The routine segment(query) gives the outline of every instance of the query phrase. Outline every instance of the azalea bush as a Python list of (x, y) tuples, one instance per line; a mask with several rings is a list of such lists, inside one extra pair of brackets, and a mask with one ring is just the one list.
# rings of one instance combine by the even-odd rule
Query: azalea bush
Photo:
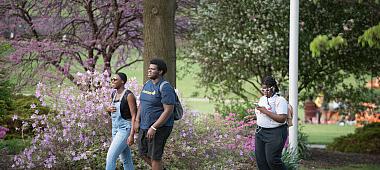
[(207, 169), (219, 168), (226, 169), (242, 169), (251, 168), (255, 164), (253, 159), (254, 145), (254, 129), (255, 121), (249, 121), (245, 122), (240, 120), (237, 114), (231, 113), (224, 118), (218, 114), (204, 115), (194, 112), (187, 112), (183, 120), (176, 122), (172, 133), (167, 145), (165, 152), (169, 167), (175, 169), (196, 169), (200, 167)]
[(362, 106), (366, 107), (366, 109), (359, 112), (355, 114), (356, 126), (358, 127), (362, 127), (368, 124), (375, 123), (380, 123), (380, 113), (377, 105), (373, 103), (362, 103), (361, 102)]
[[(77, 86), (59, 87), (54, 89), (42, 83), (38, 83), (35, 95), (39, 101), (29, 107), (34, 112), (29, 122), (23, 122), (21, 129), (25, 130), (30, 127), (34, 134), (30, 146), (14, 157), (14, 168), (75, 168), (86, 168), (101, 169), (105, 167), (105, 161), (108, 148), (111, 142), (111, 119), (104, 109), (109, 103), (112, 89), (109, 82), (109, 77), (105, 74), (86, 72), (88, 73), (77, 73), (76, 78)], [(253, 155), (254, 149), (254, 129), (255, 121), (245, 121), (240, 119), (238, 114), (232, 113), (224, 117), (218, 114), (204, 115), (188, 110), (185, 106), (185, 115), (180, 121), (176, 121), (172, 134), (168, 140), (164, 156), (165, 162), (169, 168), (175, 168), (179, 169), (192, 167), (197, 168), (224, 168), (231, 169), (252, 167), (255, 163)], [(146, 164), (138, 157), (137, 146), (133, 144), (132, 149), (135, 168), (147, 168)], [(135, 95), (139, 95), (139, 87), (136, 80), (132, 79), (126, 85)], [(49, 114), (42, 114), (39, 110), (40, 106), (50, 106)]]
[(4, 127), (0, 126), (0, 139), (3, 139), (8, 131), (9, 131), (9, 129)]
[[(58, 86), (58, 90), (47, 87), (44, 83), (38, 83), (35, 96), (40, 100), (39, 104), (32, 105), (30, 109), (34, 109), (34, 113), (31, 117), (31, 122), (24, 122), (22, 127), (25, 128), (32, 126), (35, 135), (32, 140), (31, 146), (18, 155), (14, 156), (14, 163), (13, 167), (22, 168), (67, 168), (71, 167), (82, 168), (89, 167), (97, 169), (104, 168), (106, 155), (111, 139), (111, 120), (108, 115), (103, 109), (110, 104), (110, 99), (111, 91), (108, 74), (85, 72), (87, 73), (77, 73), (76, 78), (77, 86), (63, 87)], [(128, 82), (126, 86), (136, 94), (138, 94), (137, 80), (133, 79)], [(48, 114), (39, 114), (38, 105), (44, 106), (49, 105), (52, 111)]]

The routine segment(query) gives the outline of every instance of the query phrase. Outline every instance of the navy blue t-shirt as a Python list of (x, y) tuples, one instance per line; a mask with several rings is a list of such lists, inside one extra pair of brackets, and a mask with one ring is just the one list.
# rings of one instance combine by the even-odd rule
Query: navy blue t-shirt
[[(160, 93), (160, 84), (165, 80), (162, 79), (154, 85), (151, 79), (145, 84), (141, 92), (140, 97), (140, 103), (141, 107), (140, 114), (140, 129), (149, 129), (152, 124), (156, 122), (163, 112), (164, 111), (163, 104), (170, 105), (174, 105), (176, 101), (176, 95), (174, 90), (172, 86), (168, 83), (164, 84)], [(167, 121), (163, 126), (173, 126), (174, 122), (174, 118), (173, 113)]]

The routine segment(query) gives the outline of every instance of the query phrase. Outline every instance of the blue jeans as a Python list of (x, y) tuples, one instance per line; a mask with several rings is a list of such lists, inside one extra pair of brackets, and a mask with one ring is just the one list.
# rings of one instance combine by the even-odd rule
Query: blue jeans
[(131, 151), (128, 145), (127, 144), (127, 140), (130, 134), (131, 128), (130, 122), (129, 124), (124, 124), (118, 127), (112, 127), (112, 142), (110, 146), (107, 154), (106, 165), (106, 170), (115, 170), (116, 168), (116, 162), (120, 154), (120, 158), (123, 164), (124, 170), (133, 170), (134, 168), (132, 158)]

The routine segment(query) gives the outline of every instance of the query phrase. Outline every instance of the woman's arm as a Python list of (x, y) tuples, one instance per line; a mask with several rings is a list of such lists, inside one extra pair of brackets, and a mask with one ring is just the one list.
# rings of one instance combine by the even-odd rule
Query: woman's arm
[(128, 138), (128, 144), (131, 145), (133, 144), (135, 131), (134, 125), (135, 126), (137, 108), (136, 99), (134, 95), (132, 94), (134, 93), (130, 93), (129, 95), (128, 93), (127, 99), (130, 110), (131, 116), (132, 117), (131, 120), (131, 126), (132, 124), (130, 135)]
[(135, 97), (131, 92), (127, 97), (128, 104), (130, 109), (131, 116), (132, 128), (131, 134), (133, 133), (134, 135), (134, 124), (136, 119), (137, 111), (137, 106)]
[(269, 117), (275, 121), (279, 123), (283, 123), (285, 122), (287, 118), (287, 114), (277, 114), (269, 111), (264, 107), (259, 107), (255, 108), (257, 109), (262, 113), (266, 114)]

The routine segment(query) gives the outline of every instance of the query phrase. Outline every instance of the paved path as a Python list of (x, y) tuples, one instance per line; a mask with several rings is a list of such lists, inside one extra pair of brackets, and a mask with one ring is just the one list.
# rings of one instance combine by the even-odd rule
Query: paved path
[(326, 149), (326, 145), (322, 144), (308, 144), (307, 147), (311, 148), (322, 149)]

